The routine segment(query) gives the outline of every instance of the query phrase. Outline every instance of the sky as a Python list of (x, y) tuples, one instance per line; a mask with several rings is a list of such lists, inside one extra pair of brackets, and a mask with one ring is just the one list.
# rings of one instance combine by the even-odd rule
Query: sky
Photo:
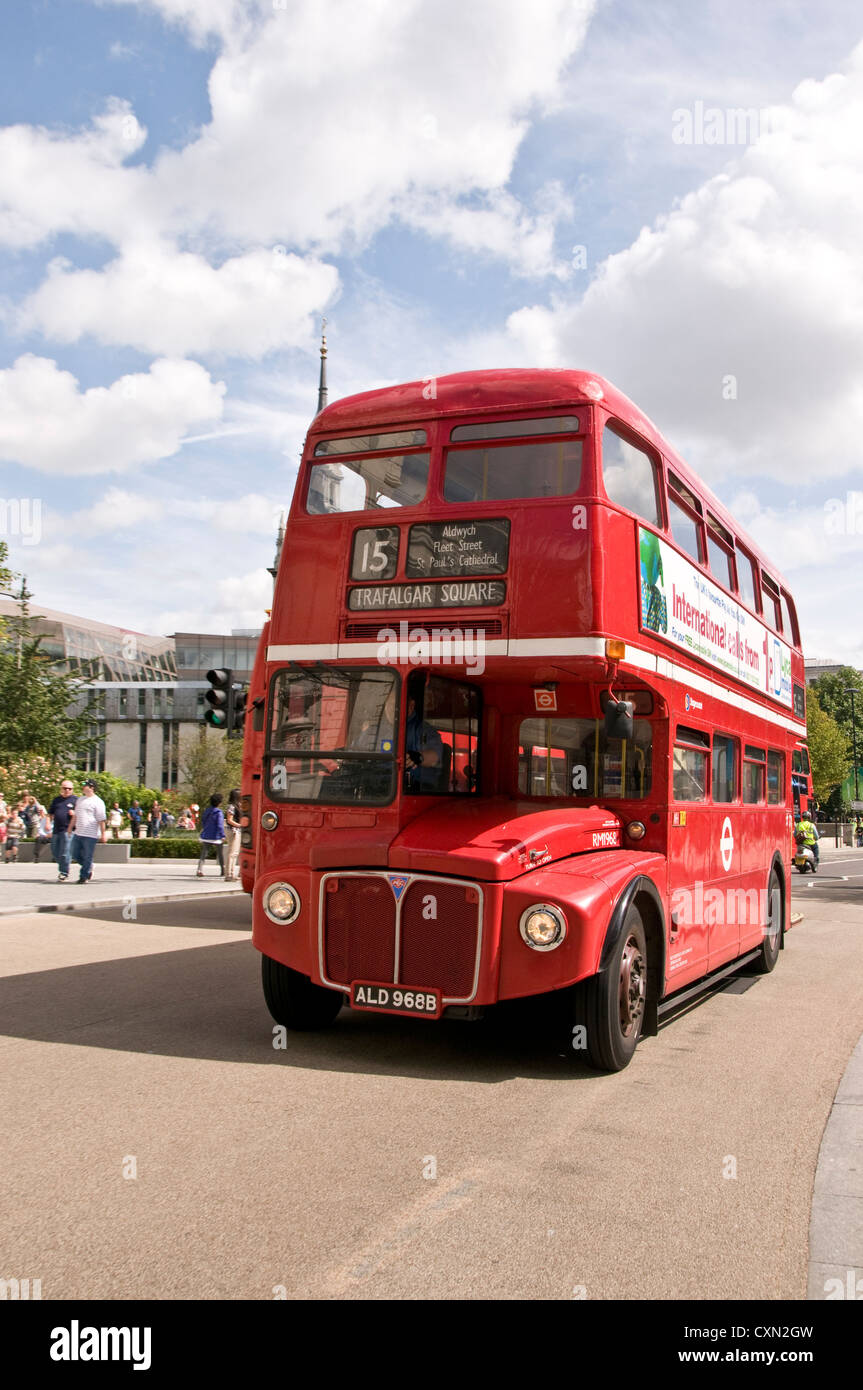
[(269, 602), (276, 522), (291, 497), (304, 436), (315, 409), (321, 317), (327, 317), (330, 399), (404, 380), (494, 366), (569, 366), (601, 373), (633, 399), (775, 561), (797, 599), (806, 658), (863, 664), (863, 237), (863, 13), (856, 1), (712, 0), (397, 0), (26, 0), (5, 9), (0, 64), (0, 536), (39, 604), (151, 634), (259, 627)]

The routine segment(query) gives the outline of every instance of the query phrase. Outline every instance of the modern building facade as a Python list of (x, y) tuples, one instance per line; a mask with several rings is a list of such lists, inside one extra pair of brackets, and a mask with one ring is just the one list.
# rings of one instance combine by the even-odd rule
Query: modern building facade
[[(259, 632), (247, 629), (226, 634), (177, 633), (169, 637), (154, 637), (88, 619), (31, 605), (34, 632), (42, 637), (42, 649), (80, 677), (95, 700), (98, 745), (80, 764), (80, 770), (96, 773), (105, 770), (139, 785), (166, 790), (183, 784), (179, 766), (181, 741), (203, 728), (207, 670), (220, 667), (233, 670), (236, 681), (248, 681), (254, 660)], [(9, 616), (18, 610), (12, 600), (0, 599), (0, 616)]]

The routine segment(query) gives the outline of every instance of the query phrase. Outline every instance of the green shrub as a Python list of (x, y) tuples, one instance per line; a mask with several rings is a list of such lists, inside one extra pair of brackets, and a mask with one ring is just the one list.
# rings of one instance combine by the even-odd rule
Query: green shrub
[(197, 859), (201, 846), (199, 839), (188, 836), (182, 838), (172, 837), (160, 838), (154, 839), (133, 839), (130, 843), (131, 857), (162, 858), (182, 858)]

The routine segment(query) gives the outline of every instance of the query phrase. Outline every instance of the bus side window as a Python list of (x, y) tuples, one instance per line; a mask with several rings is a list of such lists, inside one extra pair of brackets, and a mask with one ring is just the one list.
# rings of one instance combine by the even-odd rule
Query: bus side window
[[(772, 805), (783, 804), (785, 799), (785, 756), (780, 752), (768, 750), (767, 757), (767, 796), (768, 804)], [(796, 757), (796, 752), (792, 755)]]
[(778, 592), (772, 580), (762, 573), (762, 589), (763, 611), (764, 620), (768, 623), (778, 632), (782, 630), (780, 605)]
[(756, 599), (755, 572), (754, 563), (751, 557), (738, 546), (737, 551), (737, 574), (740, 597), (756, 614), (759, 610)]
[(700, 532), (701, 522), (671, 496), (669, 492), (669, 521), (672, 536), (677, 545), (699, 564), (703, 562)]
[(724, 804), (737, 801), (737, 758), (738, 740), (715, 733), (713, 741), (713, 801)]
[(658, 527), (662, 526), (657, 467), (647, 452), (624, 438), (612, 422), (608, 422), (603, 432), (602, 451), (603, 480), (606, 493), (611, 501)]
[(709, 736), (701, 731), (678, 725), (676, 740), (673, 751), (673, 800), (678, 801), (705, 801), (707, 796), (707, 773)]
[(759, 804), (765, 801), (765, 750), (745, 744), (743, 767), (743, 803), (748, 804)]
[(780, 598), (782, 613), (784, 634), (789, 644), (798, 648), (800, 647), (799, 629), (793, 603), (790, 597), (784, 590), (780, 590)]

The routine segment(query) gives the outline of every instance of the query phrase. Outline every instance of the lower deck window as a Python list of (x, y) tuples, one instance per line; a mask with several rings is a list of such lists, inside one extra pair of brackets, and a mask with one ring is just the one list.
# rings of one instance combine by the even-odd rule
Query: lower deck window
[(608, 739), (600, 721), (586, 718), (554, 719), (531, 718), (522, 721), (519, 731), (518, 785), (521, 795), (552, 797), (586, 796), (593, 798), (641, 799), (650, 792), (652, 783), (652, 726), (648, 720), (635, 720), (633, 740)]

